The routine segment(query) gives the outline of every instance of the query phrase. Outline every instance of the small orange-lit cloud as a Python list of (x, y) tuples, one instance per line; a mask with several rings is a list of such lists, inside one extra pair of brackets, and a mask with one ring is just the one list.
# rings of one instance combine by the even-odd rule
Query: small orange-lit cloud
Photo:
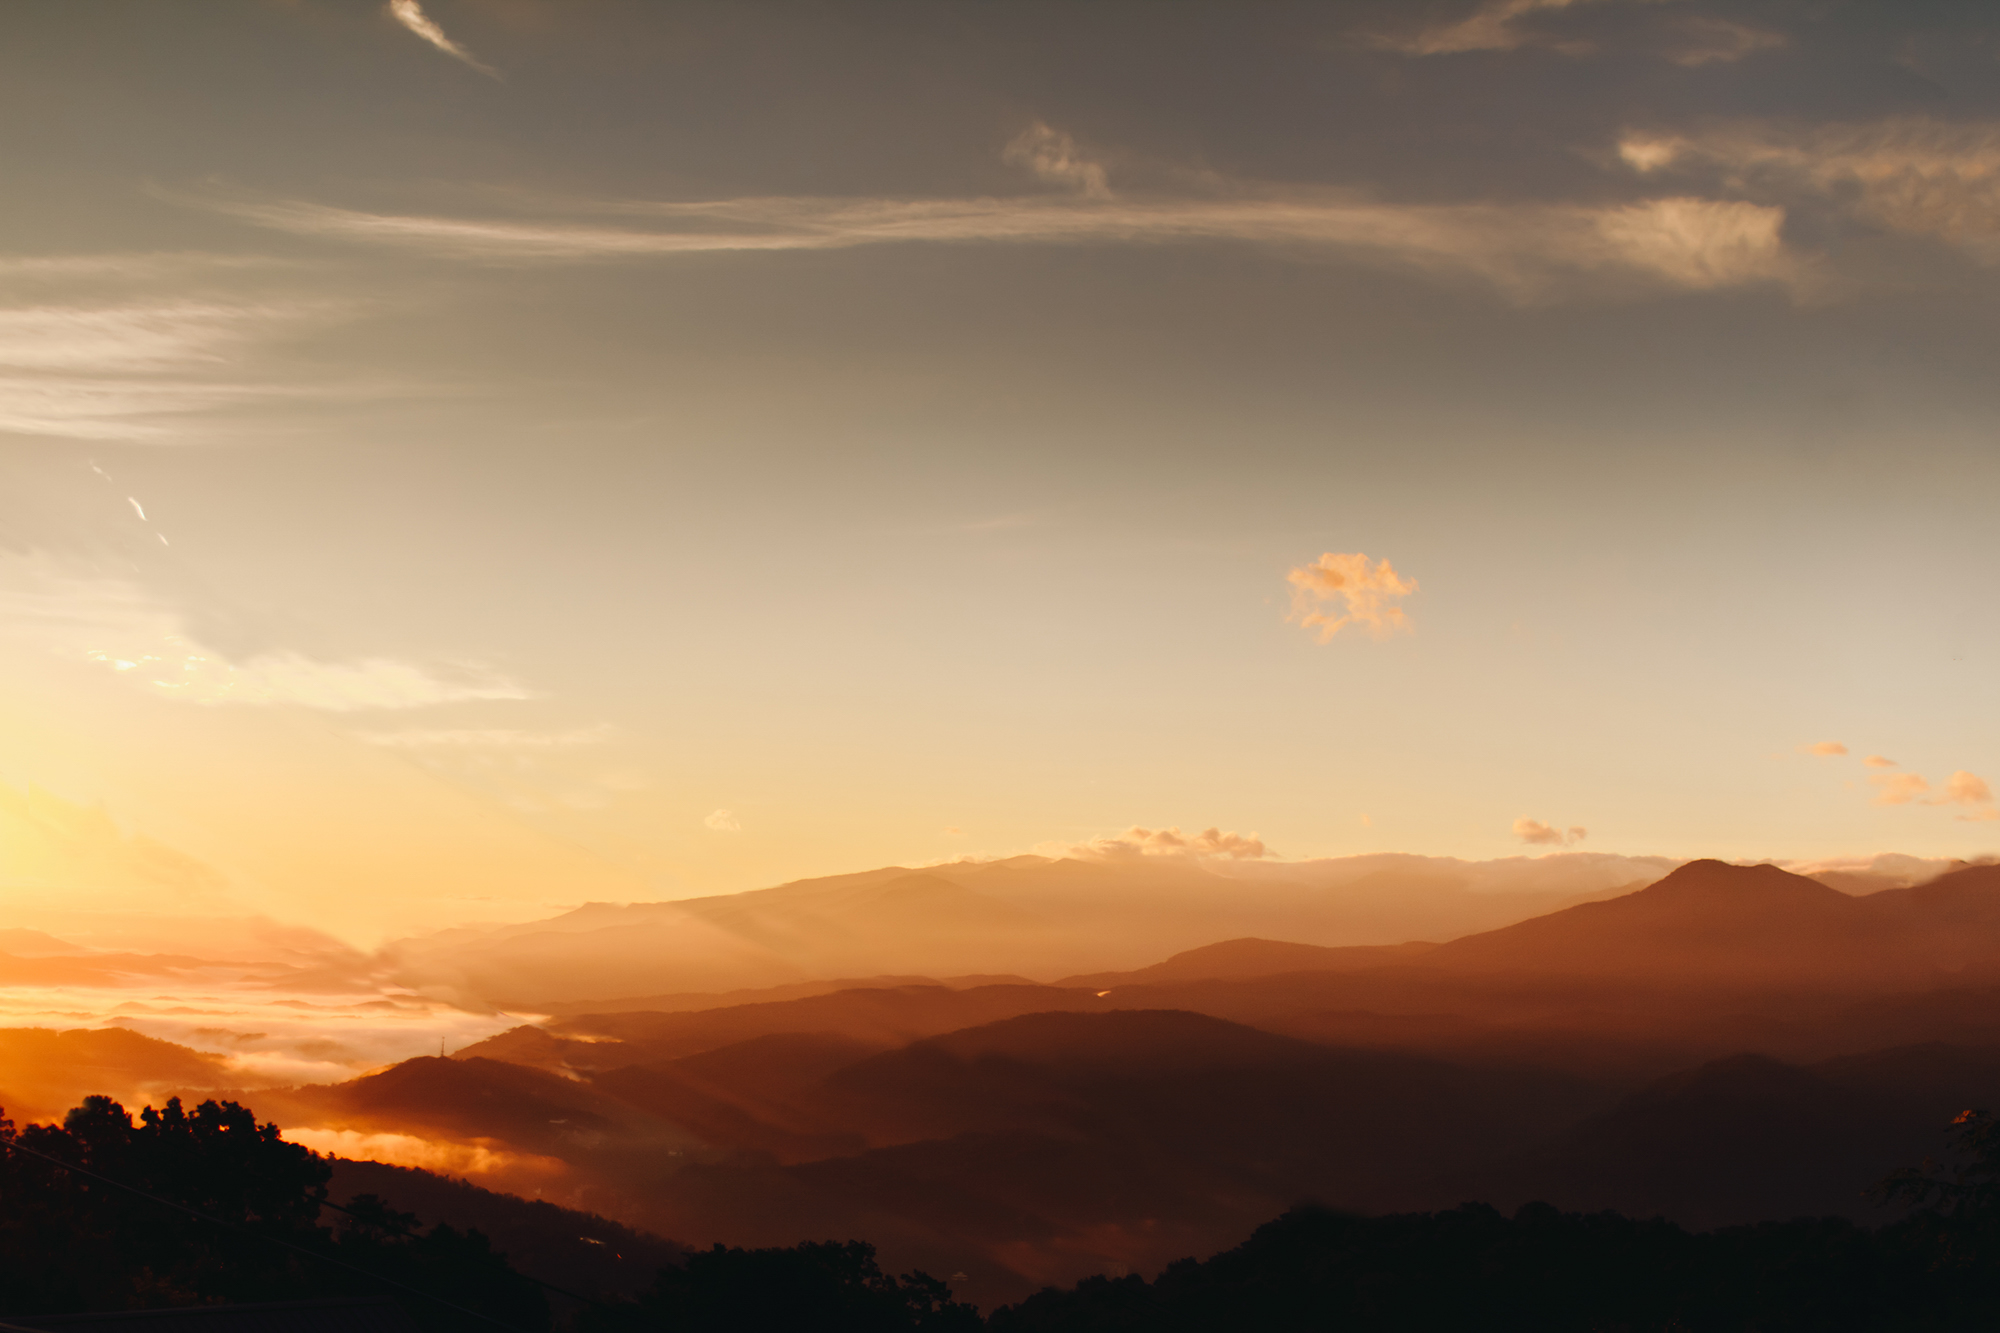
[[(1327, 553), (1312, 563), (1289, 570), (1287, 580), (1293, 585), (1292, 608), (1287, 620), (1315, 632), (1319, 642), (1325, 643), (1349, 624), (1360, 625), (1377, 638), (1411, 628), (1403, 610), (1392, 603), (1419, 590), (1416, 581), (1397, 575), (1386, 558), (1372, 563), (1364, 553)], [(1320, 609), (1327, 602), (1339, 602), (1338, 610)]]
[(1823, 757), (1846, 756), (1849, 752), (1848, 747), (1838, 741), (1827, 741), (1799, 746), (1800, 753)]
[(735, 833), (741, 831), (742, 825), (729, 809), (717, 809), (703, 819), (703, 825), (711, 831), (719, 833)]
[(1041, 849), (1058, 856), (1075, 856), (1093, 859), (1119, 859), (1143, 856), (1181, 856), (1243, 860), (1261, 859), (1271, 853), (1256, 833), (1241, 834), (1212, 827), (1189, 835), (1176, 826), (1155, 830), (1134, 826), (1116, 835), (1098, 837), (1086, 843), (1049, 845)]
[(1588, 836), (1586, 827), (1572, 826), (1566, 829), (1559, 829), (1544, 822), (1525, 817), (1513, 821), (1512, 832), (1524, 842), (1533, 845), (1567, 845), (1582, 841)]
[(1897, 762), (1880, 755), (1869, 755), (1863, 761), (1865, 766), (1873, 768), (1892, 768), (1898, 766)]
[(1922, 776), (1912, 773), (1884, 773), (1871, 776), (1869, 781), (1879, 789), (1873, 801), (1879, 805), (1896, 805), (1907, 804), (1930, 789), (1928, 782)]
[(2000, 809), (1995, 809), (1993, 792), (1986, 781), (1967, 771), (1961, 770), (1953, 772), (1946, 781), (1943, 793), (1927, 803), (1936, 805), (1957, 804), (1973, 808), (1971, 813), (1960, 815), (1960, 819), (1970, 821), (1988, 821), (2000, 819)]

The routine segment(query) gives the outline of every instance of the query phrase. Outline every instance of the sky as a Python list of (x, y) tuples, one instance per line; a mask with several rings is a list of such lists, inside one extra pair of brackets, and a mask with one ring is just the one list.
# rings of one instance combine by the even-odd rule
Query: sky
[[(653, 4), (607, 0), (16, 0), (0, 30), (0, 769), (5, 897), (21, 925), (64, 906), (214, 919), (252, 911), (360, 943), (470, 920), (527, 919), (582, 902), (682, 898), (882, 865), (1052, 850), (1171, 829), (1216, 854), (1305, 858), (1397, 851), (1480, 859), (1560, 850), (1808, 861), (2000, 851), (1993, 496), (2000, 493), (2000, 22), (1981, 4), (1527, 0), (1429, 4)], [(95, 813), (102, 874), (54, 847)]]

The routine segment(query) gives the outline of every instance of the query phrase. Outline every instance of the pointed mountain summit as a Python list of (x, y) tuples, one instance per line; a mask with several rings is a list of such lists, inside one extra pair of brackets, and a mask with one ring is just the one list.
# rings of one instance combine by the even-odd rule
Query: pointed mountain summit
[(1699, 859), (1631, 895), (1577, 906), (1443, 945), (1421, 958), (1423, 965), (1460, 973), (1504, 973), (1672, 984), (1739, 985), (1757, 988), (1809, 984), (1837, 990), (1936, 982), (1969, 965), (2000, 965), (2000, 873), (1981, 866), (1945, 878), (1966, 880), (1856, 897), (1770, 865), (1743, 866)]

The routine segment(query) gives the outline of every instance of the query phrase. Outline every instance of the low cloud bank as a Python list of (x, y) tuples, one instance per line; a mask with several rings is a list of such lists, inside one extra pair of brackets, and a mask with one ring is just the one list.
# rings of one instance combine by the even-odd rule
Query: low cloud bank
[(1177, 827), (1154, 829), (1135, 826), (1115, 835), (1101, 836), (1082, 843), (1047, 843), (1036, 848), (1039, 854), (1101, 860), (1126, 860), (1150, 856), (1260, 860), (1272, 854), (1258, 835), (1226, 832), (1214, 827), (1190, 834)]
[(1588, 835), (1587, 829), (1580, 826), (1571, 826), (1566, 829), (1560, 829), (1538, 820), (1523, 817), (1514, 821), (1512, 828), (1514, 835), (1522, 841), (1532, 845), (1570, 845), (1584, 840)]

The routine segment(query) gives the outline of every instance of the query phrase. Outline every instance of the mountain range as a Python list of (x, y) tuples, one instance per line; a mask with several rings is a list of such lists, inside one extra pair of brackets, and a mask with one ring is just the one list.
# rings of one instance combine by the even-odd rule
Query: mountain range
[[(754, 989), (636, 991), (594, 1008), (585, 1000), (443, 1057), (410, 1060), (345, 1083), (259, 1091), (254, 1104), (287, 1129), (390, 1155), (448, 1144), (479, 1152), (481, 1182), (691, 1243), (774, 1244), (852, 1235), (876, 1242), (890, 1268), (924, 1267), (986, 1305), (1097, 1271), (1142, 1270), (1228, 1245), (1262, 1220), (1307, 1199), (1363, 1211), (1444, 1207), (1475, 1197), (1509, 1208), (1532, 1199), (1710, 1225), (1811, 1212), (1872, 1218), (1868, 1184), (1938, 1148), (1944, 1122), (1967, 1106), (2000, 1104), (2000, 867), (1967, 865), (1922, 883), (1855, 893), (1775, 868), (1696, 860), (1636, 888), (1436, 943), (1336, 943), (1237, 936), (1123, 967), (1021, 975), (846, 971)], [(814, 885), (703, 919), (740, 942), (852, 910), (825, 966), (857, 962), (868, 930), (931, 913), (941, 891), (885, 872)], [(545, 983), (610, 947), (607, 990), (659, 922), (651, 906), (582, 910), (567, 928), (459, 936), (469, 976), (515, 951)], [(1095, 913), (1123, 890), (1118, 876), (1023, 865), (997, 884), (1071, 885)], [(1056, 910), (1021, 889), (980, 895), (1020, 912)], [(989, 954), (949, 953), (953, 965), (1005, 962), (1005, 939)]]

